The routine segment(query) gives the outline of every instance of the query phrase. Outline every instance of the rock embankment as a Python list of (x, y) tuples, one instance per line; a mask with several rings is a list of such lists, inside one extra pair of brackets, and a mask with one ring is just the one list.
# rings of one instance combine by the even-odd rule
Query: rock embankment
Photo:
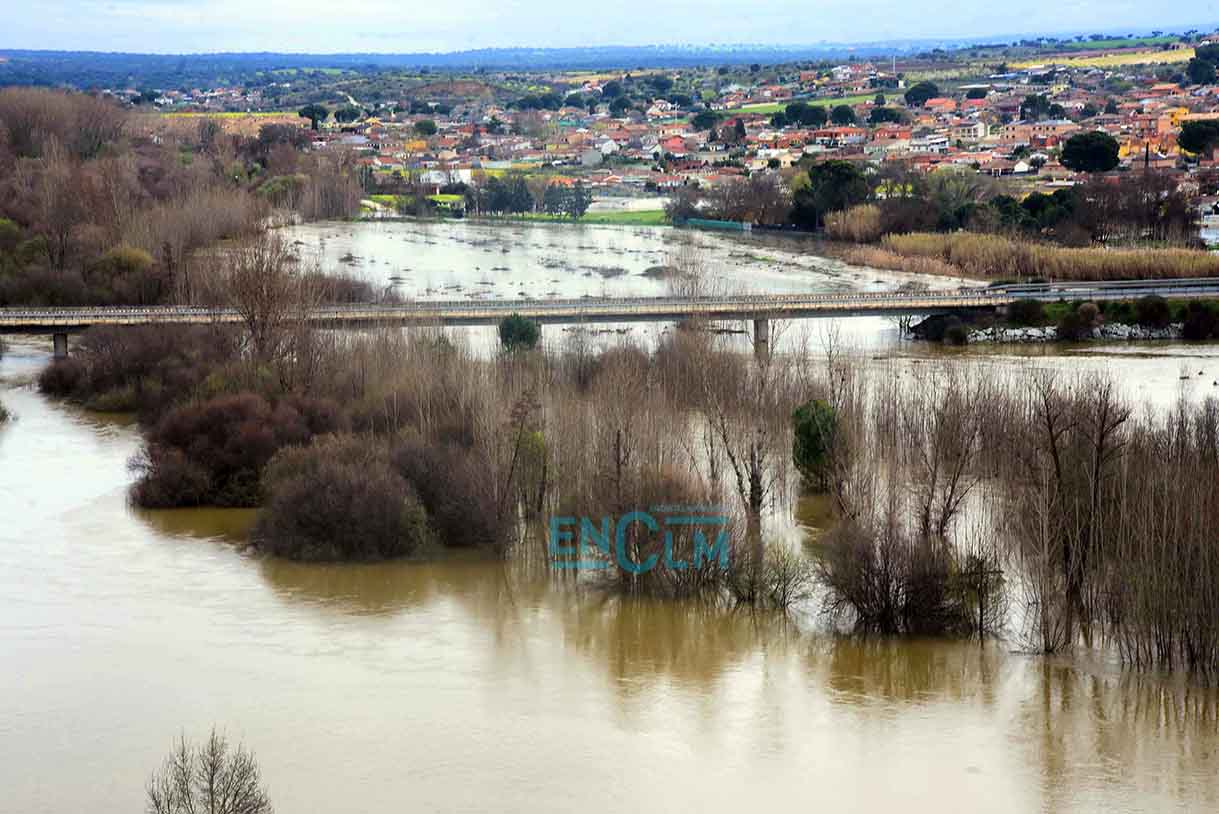
[[(971, 329), (967, 336), (967, 343), (1031, 343), (1059, 341), (1057, 330), (1054, 326), (1038, 327), (1008, 327), (996, 325), (988, 328)], [(1114, 323), (1095, 327), (1084, 339), (1141, 341), (1182, 339), (1183, 326), (1179, 323), (1169, 325), (1163, 328), (1150, 328), (1137, 325)]]

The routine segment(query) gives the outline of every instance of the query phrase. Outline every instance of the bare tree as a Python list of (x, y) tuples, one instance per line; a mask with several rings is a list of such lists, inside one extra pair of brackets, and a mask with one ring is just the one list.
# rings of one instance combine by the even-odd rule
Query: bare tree
[(208, 299), (235, 309), (244, 323), (255, 358), (265, 362), (273, 362), (289, 350), (289, 340), (306, 315), (321, 302), (320, 276), (314, 271), (302, 270), (299, 259), (278, 236), (268, 235), (243, 245), (235, 250), (214, 255), (212, 272), (208, 280), (209, 291)]
[(146, 811), (151, 814), (271, 814), (273, 808), (263, 787), (258, 766), (252, 755), (240, 745), (232, 751), (225, 737), (213, 729), (207, 741), (198, 747), (189, 743), (181, 736), (160, 771), (153, 774), (148, 783)]

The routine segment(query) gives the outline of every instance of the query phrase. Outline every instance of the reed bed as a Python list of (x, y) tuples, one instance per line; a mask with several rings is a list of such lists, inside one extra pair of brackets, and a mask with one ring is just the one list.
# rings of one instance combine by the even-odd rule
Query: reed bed
[(1219, 257), (1208, 252), (1185, 249), (1064, 248), (1000, 235), (960, 232), (951, 234), (921, 233), (885, 235), (880, 244), (883, 249), (900, 259), (887, 258), (890, 269), (900, 262), (902, 270), (943, 268), (935, 265), (921, 267), (919, 260), (937, 261), (952, 269), (952, 276), (967, 276), (982, 279), (1016, 279), (1039, 278), (1076, 281), (1128, 280), (1219, 276)]

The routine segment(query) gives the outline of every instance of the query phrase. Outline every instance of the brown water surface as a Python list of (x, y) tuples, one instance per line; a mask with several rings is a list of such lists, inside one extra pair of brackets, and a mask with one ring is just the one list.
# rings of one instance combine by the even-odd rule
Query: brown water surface
[[(936, 641), (848, 641), (800, 630), (778, 618), (677, 603), (625, 601), (565, 587), (474, 557), (430, 563), (324, 566), (256, 559), (241, 548), (250, 513), (213, 510), (175, 513), (139, 513), (126, 506), (127, 461), (138, 447), (136, 427), (46, 401), (27, 382), (47, 358), (40, 345), (17, 343), (0, 363), (0, 397), (17, 417), (0, 432), (0, 808), (14, 812), (139, 812), (146, 778), (181, 731), (198, 737), (215, 724), (254, 750), (280, 812), (500, 811), (549, 812), (830, 810), (835, 811), (1203, 811), (1219, 809), (1219, 699), (1174, 679), (1124, 674), (1111, 665), (1013, 655), (1002, 646)], [(814, 528), (825, 521), (826, 508), (809, 503), (799, 518)]]

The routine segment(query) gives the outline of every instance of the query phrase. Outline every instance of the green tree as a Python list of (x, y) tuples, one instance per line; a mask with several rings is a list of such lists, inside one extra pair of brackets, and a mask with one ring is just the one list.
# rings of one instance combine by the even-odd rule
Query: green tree
[(792, 416), (793, 432), (793, 461), (806, 485), (823, 491), (828, 487), (829, 467), (836, 426), (836, 414), (832, 406), (824, 400), (811, 400), (798, 408)]
[(1208, 62), (1214, 65), (1219, 65), (1219, 45), (1215, 44), (1198, 46), (1195, 50), (1195, 58)]
[(971, 88), (966, 95), (966, 99), (974, 100), (985, 99), (988, 95), (988, 89), (984, 88)]
[(1046, 118), (1051, 115), (1051, 104), (1047, 96), (1043, 95), (1028, 95), (1022, 102), (1020, 106), (1020, 115), (1022, 119), (1034, 121)]
[(853, 163), (841, 160), (830, 160), (813, 164), (807, 172), (796, 176), (792, 183), (793, 193), (792, 219), (794, 223), (809, 228), (820, 228), (827, 213), (843, 210), (867, 200), (871, 190), (870, 184), (862, 171)]
[(1219, 143), (1219, 120), (1200, 120), (1196, 121), (1185, 122), (1178, 137), (1178, 144), (1181, 149), (1197, 154), (1206, 152)]
[(1186, 73), (1191, 83), (1201, 85), (1208, 85), (1216, 83), (1216, 69), (1215, 64), (1195, 57), (1190, 60), (1187, 67)]
[(894, 108), (882, 107), (874, 107), (869, 114), (869, 122), (873, 124), (890, 123), (900, 122), (902, 119), (900, 111)]
[(423, 119), (414, 123), (414, 129), (420, 136), (429, 137), (435, 135), (437, 131), (437, 126), (433, 120)]
[(926, 104), (928, 100), (938, 97), (940, 93), (938, 86), (929, 81), (924, 81), (918, 83), (907, 90), (904, 97), (908, 105), (912, 107), (920, 107)]
[(537, 344), (540, 338), (540, 325), (515, 313), (501, 320), (498, 330), (501, 346), (508, 352), (533, 349)]
[(335, 111), (334, 116), (335, 120), (340, 123), (349, 123), (357, 120), (361, 117), (362, 112), (358, 107), (348, 106)]
[(788, 104), (784, 112), (789, 124), (807, 126), (822, 126), (830, 119), (825, 106), (812, 106), (802, 101), (796, 101)]
[(746, 125), (741, 118), (737, 118), (734, 127), (734, 134), (737, 141), (744, 141), (747, 135)]
[(578, 220), (584, 216), (592, 202), (592, 193), (582, 181), (577, 181), (571, 189), (567, 197), (567, 204), (566, 213), (573, 219)]
[(691, 126), (697, 131), (708, 130), (715, 126), (719, 120), (717, 114), (709, 110), (701, 110), (691, 118)]
[(324, 122), (329, 115), (328, 108), (318, 104), (309, 104), (299, 110), (298, 114), (301, 118), (310, 119), (312, 130), (317, 131), (321, 122)]
[(567, 188), (561, 184), (555, 183), (550, 183), (544, 188), (542, 206), (543, 210), (546, 214), (555, 216), (565, 214), (567, 210)]
[(1108, 172), (1119, 165), (1119, 144), (1113, 137), (1101, 131), (1093, 131), (1072, 136), (1064, 145), (1060, 160), (1063, 165), (1073, 170), (1083, 172)]
[(834, 107), (830, 115), (830, 120), (837, 125), (851, 125), (856, 123), (856, 116), (852, 108), (846, 104)]

